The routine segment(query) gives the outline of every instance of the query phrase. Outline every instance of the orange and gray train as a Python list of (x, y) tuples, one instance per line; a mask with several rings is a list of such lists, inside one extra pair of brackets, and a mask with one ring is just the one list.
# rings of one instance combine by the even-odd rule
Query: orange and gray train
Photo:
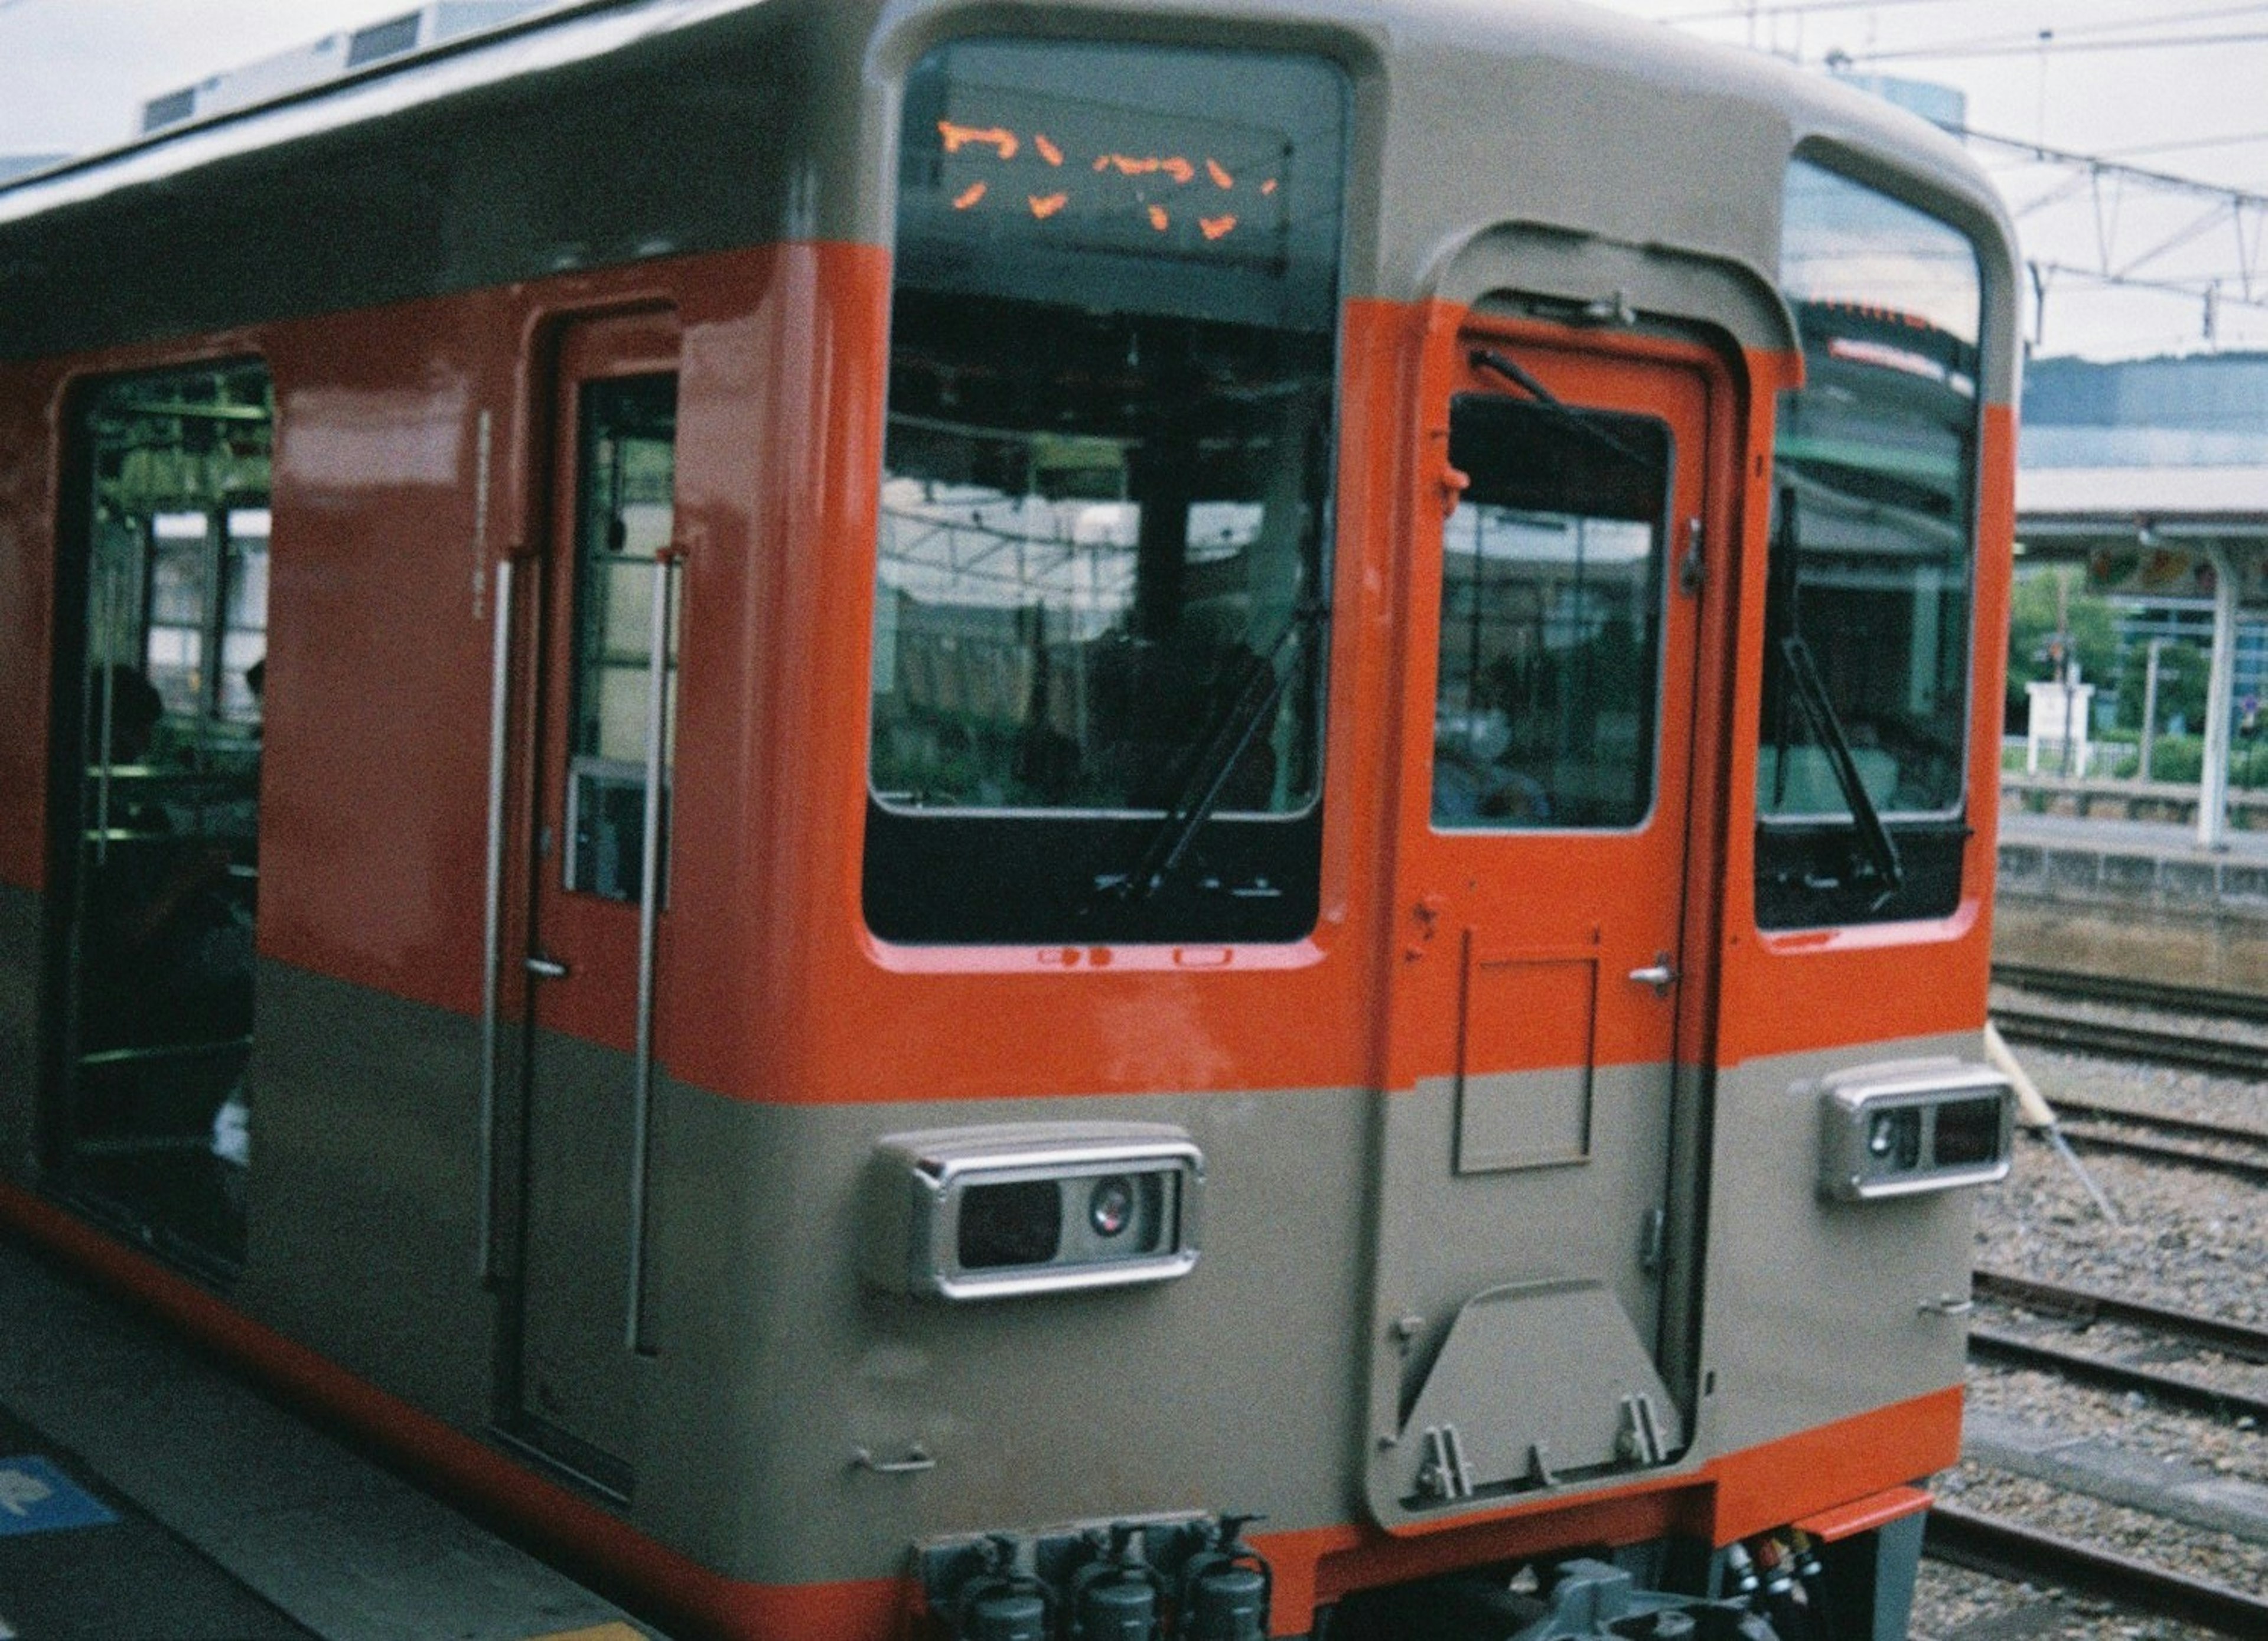
[(1845, 87), (1547, 0), (622, 0), (571, 5), (55, 169), (0, 194), (0, 1200), (10, 1221), (96, 1265), (691, 1627), (742, 1637), (1168, 1637), (1903, 1634), (1931, 1475), (1956, 1457), (1972, 1190), (2007, 1166), (2008, 1094), (1982, 1062), (2018, 336), (2008, 221), (1948, 137)]

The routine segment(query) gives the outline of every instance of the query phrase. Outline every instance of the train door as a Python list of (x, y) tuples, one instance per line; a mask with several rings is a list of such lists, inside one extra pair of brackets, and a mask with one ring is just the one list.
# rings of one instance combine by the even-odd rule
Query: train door
[(222, 1279), (243, 1261), (250, 1144), (247, 1074), (251, 1049), (273, 409), (269, 377), (256, 363), (201, 365), (98, 383), (80, 396), (72, 416), (71, 481), (60, 526), (55, 732), (55, 1019), (44, 1152), (52, 1186), (151, 1248)]
[(1707, 378), (1683, 365), (1529, 345), (1476, 333), (1462, 337), (1446, 406), (1433, 407), (1447, 441), (1439, 553), (1421, 541), (1412, 568), (1413, 666), (1398, 883), (1407, 925), (1397, 943), (1392, 1026), (1416, 1086), (1387, 1100), (1374, 1505), (1388, 1521), (1668, 1461), (1686, 1444), (1690, 1409), (1664, 1366), (1665, 1275), (1677, 1243), (1671, 1164), (1689, 887)]
[(514, 1432), (605, 1491), (628, 1496), (635, 1466), (647, 1122), (651, 1107), (652, 1024), (666, 921), (668, 789), (676, 659), (674, 532), (677, 333), (671, 316), (648, 313), (580, 324), (561, 340), (551, 554), (545, 578), (529, 941), (526, 1166)]

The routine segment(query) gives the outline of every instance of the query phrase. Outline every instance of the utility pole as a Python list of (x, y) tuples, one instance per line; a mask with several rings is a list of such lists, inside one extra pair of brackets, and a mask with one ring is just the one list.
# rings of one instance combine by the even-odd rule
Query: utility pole
[(2054, 647), (2058, 680), (2062, 688), (2062, 742), (2060, 772), (2066, 778), (2073, 775), (2075, 729), (2073, 720), (2074, 659), (2071, 651), (2068, 624), (2069, 578), (2059, 570), (2056, 575), (2057, 601), (2057, 636)]
[(2146, 655), (2145, 688), (2137, 779), (2144, 784), (2150, 780), (2153, 762), (2161, 656), (2167, 639), (2160, 637), (2149, 638)]

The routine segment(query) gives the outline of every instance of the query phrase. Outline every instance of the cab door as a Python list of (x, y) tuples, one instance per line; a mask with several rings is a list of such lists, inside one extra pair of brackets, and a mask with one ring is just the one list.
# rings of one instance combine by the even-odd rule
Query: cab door
[(1386, 1100), (1372, 1501), (1388, 1525), (1669, 1461), (1687, 1444), (1690, 1409), (1665, 1369), (1665, 1284), (1676, 1254), (1672, 1163), (1690, 879), (1709, 379), (1701, 365), (1470, 330), (1459, 338), (1446, 393), (1430, 405), (1439, 509), (1419, 520), (1406, 592), (1411, 625), (1388, 1026), (1395, 1071)]
[(523, 962), (529, 988), (523, 1235), (512, 1433), (603, 1491), (628, 1497), (634, 1476), (643, 1317), (643, 1248), (655, 998), (666, 976), (668, 802), (677, 640), (674, 538), (678, 335), (671, 315), (651, 313), (582, 323), (561, 340), (549, 548), (544, 568), (528, 945)]

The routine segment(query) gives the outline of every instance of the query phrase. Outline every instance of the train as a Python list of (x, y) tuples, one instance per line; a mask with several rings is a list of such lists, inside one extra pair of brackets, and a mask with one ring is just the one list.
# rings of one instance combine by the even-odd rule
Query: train
[(688, 1632), (768, 1641), (1477, 1641), (1587, 1635), (1896, 1638), (1906, 1632), (1931, 1477), (1957, 1459), (1974, 1194), (2009, 1166), (2011, 1095), (1983, 1056), (2020, 339), (2010, 221), (1956, 140), (1847, 85), (1554, 0), (581, 0), (150, 135), (0, 190), (0, 1214)]

